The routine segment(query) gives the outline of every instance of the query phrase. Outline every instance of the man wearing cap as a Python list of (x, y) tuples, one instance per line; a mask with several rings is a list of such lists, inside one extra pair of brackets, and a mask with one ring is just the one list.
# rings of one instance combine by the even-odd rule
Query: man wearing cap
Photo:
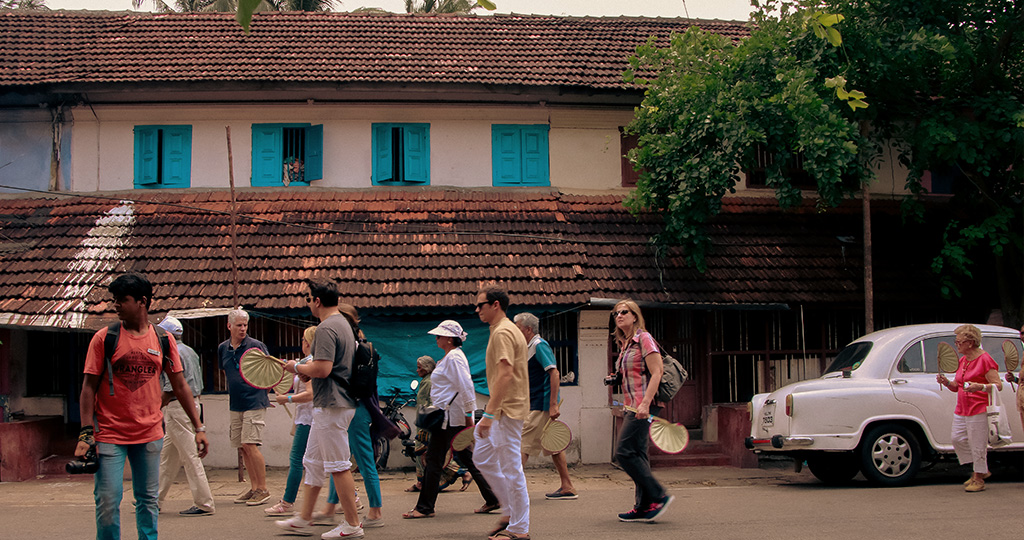
[(509, 304), (508, 293), (496, 286), (480, 290), (476, 299), (476, 310), (481, 321), (490, 325), (490, 336), (486, 352), (486, 374), (490, 398), (475, 433), (476, 443), (474, 461), (496, 494), (502, 506), (503, 516), (490, 539), (495, 540), (529, 539), (529, 500), (521, 453), (523, 424), (529, 413), (529, 384), (527, 370), (527, 343), (523, 335), (506, 315)]
[[(158, 503), (162, 506), (169, 490), (183, 465), (193, 499), (193, 506), (178, 513), (184, 516), (197, 516), (212, 515), (215, 511), (214, 501), (205, 470), (194, 442), (195, 432), (187, 414), (174, 395), (167, 374), (161, 374), (163, 394), (162, 400), (164, 415), (165, 431), (160, 459), (159, 488)], [(177, 350), (183, 366), (183, 374), (194, 398), (197, 411), (201, 411), (198, 399), (203, 389), (203, 379), (199, 356), (192, 348), (181, 342), (183, 327), (176, 318), (168, 316), (158, 325), (177, 339)]]
[(522, 312), (516, 315), (514, 321), (528, 343), (528, 368), (530, 393), (529, 416), (524, 426), (522, 448), (522, 457), (524, 468), (530, 455), (543, 453), (551, 456), (560, 480), (560, 487), (553, 492), (545, 494), (546, 499), (559, 500), (573, 500), (578, 498), (568, 471), (565, 455), (561, 452), (551, 453), (543, 449), (540, 442), (544, 427), (549, 419), (553, 421), (559, 417), (559, 390), (560, 374), (556, 364), (553, 350), (549, 343), (539, 335), (539, 319), (531, 313)]
[(218, 345), (218, 357), (220, 366), (224, 371), (228, 385), (230, 422), (229, 435), (233, 447), (241, 449), (242, 459), (250, 480), (250, 488), (234, 499), (235, 504), (261, 505), (271, 498), (267, 487), (265, 459), (260, 450), (266, 410), (269, 406), (267, 391), (252, 386), (245, 382), (240, 373), (240, 360), (245, 351), (251, 348), (257, 348), (269, 355), (266, 345), (247, 334), (249, 314), (240, 308), (228, 312), (229, 339)]

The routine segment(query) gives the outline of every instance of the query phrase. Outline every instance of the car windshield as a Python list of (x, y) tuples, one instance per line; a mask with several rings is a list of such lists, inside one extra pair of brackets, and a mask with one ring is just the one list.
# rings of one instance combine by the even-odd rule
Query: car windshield
[(841, 350), (838, 354), (836, 358), (828, 368), (826, 373), (848, 370), (856, 370), (860, 365), (872, 347), (873, 342), (858, 342), (849, 345)]

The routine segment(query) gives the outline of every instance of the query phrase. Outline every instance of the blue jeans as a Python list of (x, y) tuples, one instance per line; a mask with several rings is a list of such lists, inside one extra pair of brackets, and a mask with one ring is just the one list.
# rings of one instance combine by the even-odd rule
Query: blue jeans
[(133, 492), (135, 500), (136, 520), (139, 540), (156, 540), (158, 536), (157, 530), (158, 512), (159, 466), (163, 440), (159, 439), (148, 443), (122, 445), (99, 442), (97, 448), (99, 467), (94, 479), (95, 483), (94, 492), (96, 507), (97, 540), (120, 540), (120, 516), (119, 507), (123, 497), (124, 467), (126, 458), (131, 466)]
[[(371, 418), (367, 408), (360, 402), (356, 407), (356, 411), (348, 430), (349, 446), (352, 457), (359, 467), (359, 472), (363, 479), (370, 508), (382, 508), (382, 499), (370, 433)], [(339, 500), (334, 486), (333, 477), (331, 477), (328, 498), (328, 503), (337, 504)]]
[(303, 458), (307, 444), (308, 439), (311, 426), (307, 424), (297, 424), (289, 457), (289, 468), (283, 500), (288, 503), (294, 503), (296, 499), (299, 486), (303, 476)]

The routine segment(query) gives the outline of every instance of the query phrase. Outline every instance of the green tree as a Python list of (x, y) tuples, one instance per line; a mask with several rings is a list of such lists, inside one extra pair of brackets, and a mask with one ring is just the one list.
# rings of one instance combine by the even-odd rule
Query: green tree
[(734, 191), (742, 169), (759, 162), (782, 208), (799, 204), (802, 195), (786, 171), (798, 156), (804, 170), (817, 186), (816, 203), (823, 212), (873, 182), (876, 164), (894, 148), (897, 160), (909, 170), (904, 208), (907, 218), (925, 220), (923, 173), (942, 171), (954, 179), (952, 204), (959, 217), (944, 231), (945, 246), (932, 263), (946, 295), (960, 294), (959, 284), (979, 265), (994, 265), (1005, 321), (1019, 325), (1024, 304), (1024, 159), (1024, 3), (1013, 0), (824, 0), (753, 0), (751, 37), (738, 42), (694, 28), (673, 38), (665, 49), (649, 44), (638, 49), (624, 78), (645, 88), (645, 97), (627, 130), (640, 135), (638, 148), (630, 153), (630, 160), (642, 171), (637, 189), (626, 202), (633, 211), (658, 210), (666, 217), (660, 243), (682, 245), (690, 261), (702, 271), (709, 244), (706, 223), (720, 212), (722, 197)]
[(29, 11), (48, 10), (44, 0), (0, 0), (0, 11), (15, 11), (13, 10)]
[(479, 8), (483, 8), (492, 11), (496, 9), (495, 4), (487, 0), (405, 0), (406, 13), (460, 13), (465, 14)]

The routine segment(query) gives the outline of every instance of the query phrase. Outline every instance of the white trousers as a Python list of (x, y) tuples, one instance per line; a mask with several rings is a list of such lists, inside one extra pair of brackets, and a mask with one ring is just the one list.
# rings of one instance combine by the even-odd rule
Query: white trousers
[(502, 506), (502, 513), (509, 518), (508, 531), (517, 534), (529, 534), (529, 499), (526, 480), (522, 464), (521, 445), (522, 439), (523, 421), (502, 416), (492, 423), (487, 438), (481, 438), (477, 428), (473, 461), (484, 476)]
[(988, 431), (987, 414), (983, 413), (978, 415), (966, 416), (954, 415), (952, 425), (952, 442), (960, 464), (973, 463), (973, 473), (987, 474), (989, 470), (987, 464), (988, 438)]
[(345, 471), (351, 469), (351, 457), (348, 439), (348, 428), (357, 409), (338, 407), (323, 408), (317, 407), (313, 409), (311, 426), (303, 461), (305, 473), (304, 484), (312, 486), (323, 486), (328, 474)]
[(183, 466), (193, 499), (193, 504), (201, 509), (213, 511), (215, 507), (213, 498), (204, 466), (198, 454), (193, 427), (191, 422), (179, 401), (173, 400), (164, 407), (165, 434), (160, 459), (158, 500), (162, 503)]

